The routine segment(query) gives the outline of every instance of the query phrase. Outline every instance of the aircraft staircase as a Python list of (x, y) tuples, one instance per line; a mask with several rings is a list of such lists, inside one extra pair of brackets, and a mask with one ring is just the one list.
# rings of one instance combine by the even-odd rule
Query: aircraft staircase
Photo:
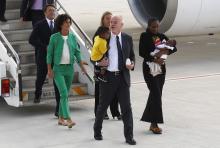
[[(19, 66), (21, 71), (21, 77), (20, 92), (20, 106), (26, 105), (33, 104), (34, 95), (35, 87), (36, 74), (35, 53), (34, 49), (28, 42), (28, 41), (32, 28), (31, 22), (24, 22), (20, 21), (20, 10), (21, 0), (7, 0), (6, 11), (5, 16), (9, 20), (5, 23), (0, 22), (0, 29), (3, 33), (5, 37), (18, 55), (20, 60)], [(73, 19), (73, 24), (71, 27), (71, 29), (77, 37), (80, 48), (82, 52), (82, 59), (89, 64), (86, 67), (88, 74), (86, 75), (82, 75), (79, 65), (75, 64), (74, 66), (75, 71), (73, 83), (70, 92), (70, 100), (77, 100), (93, 98), (94, 87), (93, 83), (92, 74), (92, 65), (89, 59), (89, 50), (92, 44), (90, 40), (77, 23)], [(55, 100), (55, 95), (52, 80), (47, 78), (43, 87), (43, 90), (41, 98), (41, 103), (47, 103)], [(57, 11), (59, 13), (67, 13), (59, 1), (56, 1)], [(4, 45), (6, 41), (3, 40), (2, 42)]]

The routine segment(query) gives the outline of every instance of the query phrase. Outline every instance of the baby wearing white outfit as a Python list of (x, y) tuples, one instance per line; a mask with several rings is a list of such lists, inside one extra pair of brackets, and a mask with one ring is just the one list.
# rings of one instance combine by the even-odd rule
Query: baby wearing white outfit
[[(153, 52), (150, 53), (151, 56), (155, 56), (157, 52), (158, 53), (161, 49), (165, 48), (171, 50), (173, 50), (175, 45), (176, 45), (176, 41), (174, 40), (170, 40), (166, 41), (165, 39), (160, 43), (162, 44), (156, 45), (155, 44), (156, 48)], [(152, 62), (147, 62), (147, 65), (148, 63), (150, 69), (150, 73), (154, 76), (155, 76), (162, 73), (161, 67), (158, 63)], [(159, 57), (163, 59), (166, 60), (168, 56), (167, 54), (164, 54)]]

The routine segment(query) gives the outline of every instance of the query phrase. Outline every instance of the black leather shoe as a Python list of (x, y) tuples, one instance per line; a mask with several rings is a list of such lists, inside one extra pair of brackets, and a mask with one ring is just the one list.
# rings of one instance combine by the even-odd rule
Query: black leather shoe
[(34, 103), (40, 103), (40, 98), (34, 98)]
[(109, 120), (109, 117), (107, 113), (104, 117), (104, 120)]
[(136, 141), (132, 138), (133, 139), (126, 139), (126, 143), (128, 143), (130, 145), (136, 145)]
[(96, 140), (103, 140), (103, 137), (101, 133), (96, 133), (95, 131), (94, 138)]

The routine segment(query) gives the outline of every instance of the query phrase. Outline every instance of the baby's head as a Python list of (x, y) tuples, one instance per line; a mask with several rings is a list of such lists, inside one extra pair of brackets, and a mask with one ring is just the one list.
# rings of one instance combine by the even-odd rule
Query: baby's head
[(172, 46), (176, 46), (176, 40), (168, 40), (166, 43), (166, 45)]
[(108, 27), (100, 26), (97, 31), (97, 35), (98, 34), (100, 38), (107, 39), (105, 40), (109, 39), (110, 35), (110, 32)]

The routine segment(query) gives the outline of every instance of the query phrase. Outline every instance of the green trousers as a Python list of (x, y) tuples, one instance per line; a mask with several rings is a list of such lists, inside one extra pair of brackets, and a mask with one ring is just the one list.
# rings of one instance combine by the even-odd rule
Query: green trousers
[(59, 117), (61, 117), (65, 119), (69, 119), (71, 118), (70, 115), (69, 101), (68, 98), (70, 87), (71, 87), (74, 73), (73, 65), (71, 64), (62, 64), (60, 65), (54, 65), (53, 69), (54, 73), (54, 79), (60, 94), (60, 100), (59, 113)]

